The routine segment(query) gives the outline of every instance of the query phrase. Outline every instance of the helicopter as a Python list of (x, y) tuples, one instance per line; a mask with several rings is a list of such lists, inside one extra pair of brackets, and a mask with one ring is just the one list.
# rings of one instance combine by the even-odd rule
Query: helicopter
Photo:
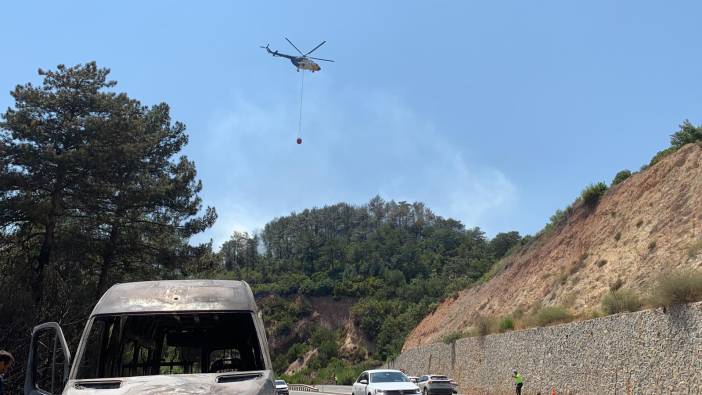
[(321, 61), (334, 62), (333, 60), (311, 57), (309, 55), (327, 42), (325, 40), (308, 52), (304, 54), (288, 39), (285, 36), (285, 40), (302, 56), (297, 56), (280, 53), (278, 50), (272, 51), (268, 45), (260, 47), (267, 50), (274, 57), (276, 56), (288, 58), (297, 69), (298, 73), (301, 69), (306, 70), (313, 72), (321, 70), (321, 67), (312, 59)]

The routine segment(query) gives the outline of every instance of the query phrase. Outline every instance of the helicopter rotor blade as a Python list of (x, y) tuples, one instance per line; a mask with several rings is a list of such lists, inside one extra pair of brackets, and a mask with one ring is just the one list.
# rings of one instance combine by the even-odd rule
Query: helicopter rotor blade
[(336, 62), (333, 60), (325, 59), (313, 57), (307, 57), (310, 59), (325, 61), (330, 62)]
[(305, 54), (304, 56), (306, 56), (310, 54), (316, 50), (324, 44), (327, 42), (325, 41), (322, 42), (314, 48)]
[(300, 55), (304, 56), (302, 52), (286, 37), (285, 36), (285, 40), (298, 51), (299, 54), (300, 52)]

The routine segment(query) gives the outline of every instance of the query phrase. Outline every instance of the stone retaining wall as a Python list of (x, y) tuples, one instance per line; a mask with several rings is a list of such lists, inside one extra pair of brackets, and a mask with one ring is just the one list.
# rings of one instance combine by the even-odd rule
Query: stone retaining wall
[(462, 338), (451, 344), (437, 343), (409, 350), (387, 363), (390, 368), (404, 369), (410, 375), (435, 374), (448, 374), (459, 384), (460, 394), (514, 394), (511, 374), (513, 368), (521, 371), (525, 381), (524, 394), (550, 394), (553, 387), (561, 394), (702, 394), (702, 302), (692, 305), (615, 315), (586, 321), (480, 337)]

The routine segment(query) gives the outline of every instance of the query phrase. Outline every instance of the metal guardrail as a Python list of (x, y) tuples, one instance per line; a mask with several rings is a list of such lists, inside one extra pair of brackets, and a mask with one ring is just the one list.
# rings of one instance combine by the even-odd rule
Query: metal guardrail
[(305, 384), (288, 384), (288, 386), (289, 390), (293, 391), (310, 392), (319, 392), (319, 389), (313, 386)]

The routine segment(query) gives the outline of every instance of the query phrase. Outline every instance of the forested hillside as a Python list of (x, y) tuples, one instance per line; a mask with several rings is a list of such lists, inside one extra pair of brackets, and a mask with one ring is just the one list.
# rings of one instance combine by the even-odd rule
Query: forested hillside
[[(217, 275), (232, 278), (242, 278), (251, 283), (264, 310), (272, 342), (276, 370), (283, 373), (290, 363), (309, 352), (310, 357), (307, 366), (315, 369), (302, 369), (298, 374), (320, 374), (319, 379), (330, 378), (331, 370), (318, 369), (330, 365), (338, 370), (369, 359), (383, 360), (400, 351), (406, 335), (424, 316), (435, 308), (438, 301), (480, 278), (494, 262), (522, 240), (517, 232), (501, 233), (490, 241), (479, 228), (466, 229), (459, 221), (438, 216), (421, 203), (387, 201), (375, 196), (365, 206), (355, 206), (342, 203), (292, 214), (272, 221), (257, 235), (237, 233), (222, 248), (221, 252), (227, 272)], [(314, 308), (309, 302), (309, 297), (328, 297), (351, 302), (350, 313), (353, 327), (332, 328), (328, 325), (298, 325), (300, 321), (311, 319)], [(349, 352), (342, 346), (350, 333), (360, 328), (356, 352)]]

